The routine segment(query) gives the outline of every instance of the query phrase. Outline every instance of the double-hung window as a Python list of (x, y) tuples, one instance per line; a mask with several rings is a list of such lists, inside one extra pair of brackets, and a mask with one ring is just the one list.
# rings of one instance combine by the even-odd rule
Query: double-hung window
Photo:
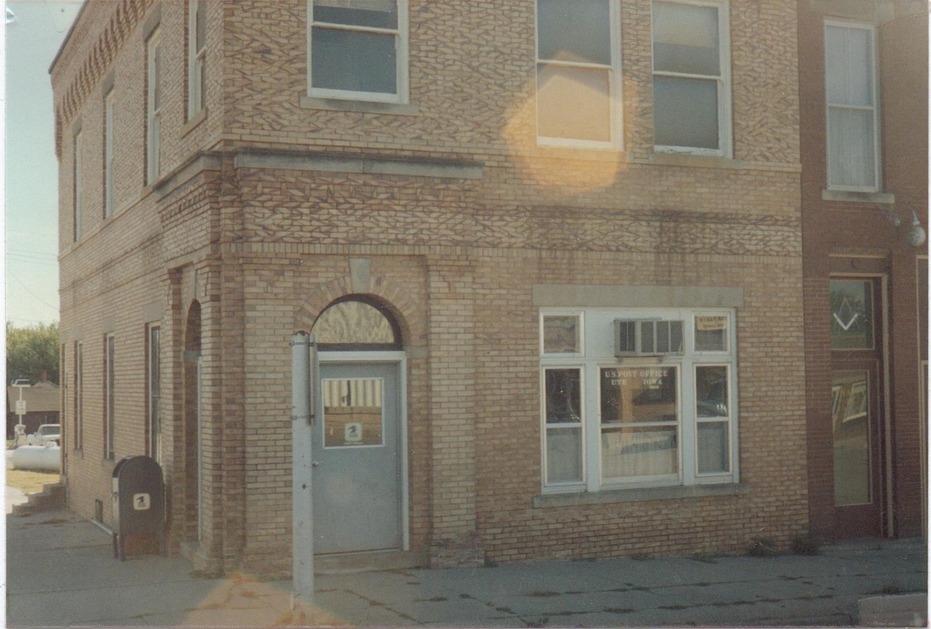
[(112, 461), (115, 457), (115, 442), (114, 438), (115, 420), (115, 338), (113, 334), (107, 334), (104, 339), (104, 458)]
[(827, 156), (828, 188), (846, 191), (875, 192), (879, 190), (879, 153), (874, 28), (869, 26), (827, 22), (825, 26), (825, 72), (827, 111)]
[(114, 136), (114, 92), (111, 88), (105, 96), (104, 101), (104, 217), (108, 218), (114, 214)]
[(147, 408), (147, 445), (148, 455), (160, 462), (161, 458), (161, 433), (160, 410), (160, 353), (161, 347), (159, 326), (149, 326), (147, 330), (147, 384), (146, 388)]
[(655, 0), (652, 4), (654, 136), (655, 148), (661, 151), (684, 152), (726, 157), (730, 155), (730, 108), (728, 24), (727, 4), (721, 1), (683, 0), (679, 1)]
[(73, 196), (73, 242), (77, 242), (81, 240), (83, 227), (83, 167), (82, 163), (83, 143), (83, 134), (79, 130), (74, 137), (74, 149), (72, 174), (73, 180), (72, 190)]
[(542, 144), (602, 148), (619, 148), (621, 144), (620, 20), (618, 0), (537, 0), (536, 9), (537, 30), (536, 101), (538, 142)]
[(187, 116), (189, 120), (195, 117), (204, 107), (203, 97), (204, 99), (206, 74), (205, 70), (206, 48), (206, 0), (188, 0), (188, 57), (187, 61), (188, 79), (188, 99)]
[(313, 97), (395, 103), (407, 103), (407, 0), (308, 0), (308, 43), (308, 94)]
[(161, 105), (161, 89), (160, 84), (161, 62), (161, 49), (159, 33), (155, 31), (148, 39), (146, 48), (147, 54), (146, 129), (146, 185), (151, 185), (158, 179), (160, 172)]
[(74, 347), (75, 364), (74, 369), (74, 388), (75, 392), (74, 403), (74, 446), (75, 450), (83, 450), (83, 343), (77, 342)]
[(577, 310), (554, 309), (540, 313), (541, 356), (542, 480), (545, 491), (592, 491), (663, 486), (735, 483), (737, 479), (736, 359), (733, 310), (588, 308)]

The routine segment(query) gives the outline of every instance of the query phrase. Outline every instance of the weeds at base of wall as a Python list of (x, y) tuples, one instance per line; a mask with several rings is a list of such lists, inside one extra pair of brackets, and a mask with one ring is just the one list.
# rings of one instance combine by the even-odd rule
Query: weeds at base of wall
[(814, 541), (810, 535), (798, 535), (792, 540), (791, 549), (793, 554), (805, 556), (816, 556), (820, 554), (820, 547), (818, 543)]
[(773, 557), (782, 554), (775, 542), (767, 538), (752, 538), (747, 549), (747, 555), (754, 557)]
[[(752, 538), (746, 552), (747, 555), (753, 557), (773, 557), (786, 554), (774, 541), (768, 538)], [(802, 556), (816, 556), (820, 554), (820, 546), (808, 535), (798, 535), (793, 539), (789, 548), (789, 553)]]

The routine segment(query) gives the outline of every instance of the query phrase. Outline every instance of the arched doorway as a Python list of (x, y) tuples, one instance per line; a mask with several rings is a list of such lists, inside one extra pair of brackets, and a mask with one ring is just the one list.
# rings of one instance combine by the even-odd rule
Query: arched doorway
[(352, 296), (334, 302), (320, 314), (313, 329), (320, 357), (320, 398), (312, 431), (314, 552), (321, 555), (352, 552), (402, 550), (407, 548), (407, 510), (404, 352), (399, 327), (389, 310), (373, 299), (362, 296)]
[(183, 385), (184, 404), (183, 411), (184, 493), (184, 540), (190, 542), (197, 542), (201, 537), (202, 501), (201, 408), (201, 308), (199, 302), (194, 301), (189, 309), (186, 322), (184, 340)]

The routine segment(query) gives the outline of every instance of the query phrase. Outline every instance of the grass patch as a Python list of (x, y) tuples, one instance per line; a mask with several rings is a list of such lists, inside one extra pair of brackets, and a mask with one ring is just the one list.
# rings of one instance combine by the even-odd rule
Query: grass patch
[(49, 473), (21, 470), (6, 470), (6, 485), (20, 489), (27, 495), (37, 493), (41, 493), (45, 484), (53, 484), (59, 482), (61, 476), (57, 473)]

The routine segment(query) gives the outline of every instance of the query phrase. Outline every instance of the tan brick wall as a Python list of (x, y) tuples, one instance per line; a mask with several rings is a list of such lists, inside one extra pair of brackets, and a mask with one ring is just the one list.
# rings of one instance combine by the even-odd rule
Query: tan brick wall
[[(305, 0), (209, 2), (207, 114), (191, 125), (184, 116), (184, 2), (90, 2), (52, 72), (61, 137), (62, 328), (65, 342), (85, 341), (85, 447), (68, 455), (69, 500), (73, 509), (92, 516), (94, 497), (108, 501), (111, 464), (102, 460), (102, 338), (111, 323), (117, 339), (117, 460), (144, 448), (144, 312), (162, 302), (162, 403), (172, 548), (194, 556), (195, 568), (210, 574), (239, 568), (279, 577), (290, 572), (291, 516), (290, 335), (309, 328), (328, 303), (353, 291), (350, 259), (371, 261), (368, 291), (386, 304), (400, 323), (407, 357), (410, 544), (438, 565), (466, 562), (741, 550), (756, 535), (784, 543), (807, 528), (802, 364), (798, 142), (794, 2), (730, 2), (734, 160), (658, 155), (652, 149), (649, 2), (622, 3), (625, 152), (538, 148), (534, 135), (534, 2), (483, 3), (410, 1), (410, 110), (400, 115), (301, 107), (306, 90)], [(747, 304), (738, 310), (740, 467), (748, 491), (735, 496), (595, 505), (579, 509), (531, 506), (541, 491), (538, 313), (530, 293), (533, 283), (742, 286)], [(159, 16), (165, 83), (161, 181), (144, 189), (144, 25)], [(185, 410), (191, 371), (181, 362), (192, 304), (200, 308), (203, 406), (203, 538), (196, 542), (190, 412)], [(102, 80), (112, 71), (117, 102), (117, 215), (102, 218)], [(85, 136), (84, 239), (71, 244), (72, 129), (79, 119)], [(320, 155), (344, 160), (336, 170), (318, 171)], [(256, 166), (255, 155), (284, 160)]]

